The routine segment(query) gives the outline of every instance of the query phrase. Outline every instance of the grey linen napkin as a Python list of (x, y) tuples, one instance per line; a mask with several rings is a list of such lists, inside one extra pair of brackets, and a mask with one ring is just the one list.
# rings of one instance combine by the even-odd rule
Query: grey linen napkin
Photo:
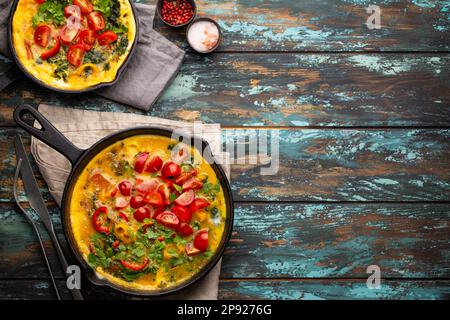
[[(184, 58), (184, 51), (179, 48), (153, 29), (153, 22), (155, 14), (155, 5), (135, 4), (136, 6), (139, 23), (139, 37), (138, 44), (134, 53), (128, 64), (123, 71), (117, 83), (112, 86), (99, 89), (93, 92), (112, 100), (122, 103), (147, 111), (177, 74)], [(12, 2), (11, 0), (0, 0), (0, 53), (7, 57), (11, 58), (7, 38), (7, 34), (9, 19), (9, 13)], [(8, 70), (0, 75), (0, 90), (21, 76), (17, 66), (13, 66)]]
[[(41, 105), (37, 108), (48, 120), (72, 142), (80, 148), (84, 149), (89, 147), (103, 137), (119, 130), (139, 126), (152, 125), (164, 126), (171, 129), (176, 129), (193, 134), (193, 124), (140, 115), (126, 113), (99, 112), (66, 108), (45, 105)], [(70, 162), (63, 156), (37, 139), (32, 138), (31, 145), (31, 151), (42, 175), (48, 186), (49, 190), (56, 202), (60, 205), (64, 187), (70, 171)], [(170, 299), (205, 299), (212, 300), (217, 299), (221, 262), (219, 262), (206, 277), (190, 288), (186, 289), (179, 293), (166, 297)], [(210, 145), (212, 153), (220, 159), (223, 155), (221, 153), (220, 124), (204, 124), (203, 137)], [(230, 174), (230, 169), (228, 165), (223, 165), (224, 170), (229, 180)]]

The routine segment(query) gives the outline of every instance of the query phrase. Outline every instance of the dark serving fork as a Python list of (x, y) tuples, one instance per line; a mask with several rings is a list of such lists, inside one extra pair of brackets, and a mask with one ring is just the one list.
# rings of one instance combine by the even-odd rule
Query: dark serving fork
[[(50, 215), (40, 192), (22, 142), (20, 136), (16, 134), (15, 139), (15, 146), (17, 159), (22, 160), (18, 163), (16, 171), (17, 179), (20, 171), (23, 182), (24, 188), (28, 198), (31, 207), (39, 216), (47, 230), (55, 248), (64, 273), (67, 277), (68, 264), (56, 235)], [(70, 291), (74, 300), (83, 300), (83, 297), (79, 289), (73, 288)], [(57, 291), (53, 275), (49, 266), (47, 257), (45, 256), (55, 289)], [(46, 254), (42, 244), (42, 240), (40, 240), (41, 245), (44, 255)], [(15, 201), (19, 204), (17, 197)], [(33, 226), (35, 227), (34, 221), (32, 221)], [(15, 191), (15, 198), (17, 195)], [(57, 293), (57, 294), (59, 298), (59, 293)]]

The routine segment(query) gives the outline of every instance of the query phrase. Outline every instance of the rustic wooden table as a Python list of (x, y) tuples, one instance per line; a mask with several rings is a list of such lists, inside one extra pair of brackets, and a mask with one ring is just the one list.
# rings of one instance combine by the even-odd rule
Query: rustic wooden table
[[(220, 288), (220, 298), (270, 298), (274, 299), (325, 298), (437, 299), (450, 297), (450, 125), (449, 32), (450, 6), (448, 1), (416, 0), (412, 1), (330, 0), (198, 0), (199, 14), (216, 18), (223, 29), (224, 42), (216, 53), (202, 57), (190, 51), (179, 75), (148, 114), (171, 119), (221, 123), (228, 137), (241, 134), (244, 130), (272, 128), (280, 131), (280, 170), (276, 176), (261, 176), (256, 165), (232, 165), (232, 187), (236, 204), (234, 233), (223, 260)], [(24, 78), (0, 92), (0, 258), (0, 298), (54, 298), (41, 253), (31, 229), (12, 202), (12, 177), (15, 161), (12, 136), (19, 131), (29, 146), (29, 136), (16, 127), (12, 119), (13, 107), (24, 102), (36, 105), (42, 103), (94, 110), (132, 112), (136, 110), (91, 94), (67, 95), (51, 92)], [(373, 2), (380, 4), (382, 29), (369, 30), (365, 24), (368, 15), (365, 9)], [(366, 267), (374, 264), (380, 266), (382, 275), (381, 289), (371, 290), (366, 287)], [(156, 23), (155, 28), (189, 52), (182, 32), (176, 32)], [(84, 292), (87, 298), (119, 297), (112, 292), (86, 285)], [(60, 233), (59, 214), (37, 170), (37, 176)], [(9, 62), (1, 60), (0, 73)], [(60, 285), (65, 283), (59, 272)]]

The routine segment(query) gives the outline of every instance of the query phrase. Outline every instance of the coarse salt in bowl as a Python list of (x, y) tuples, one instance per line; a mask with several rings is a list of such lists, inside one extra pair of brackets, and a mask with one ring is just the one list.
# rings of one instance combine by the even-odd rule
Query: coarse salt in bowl
[(221, 35), (220, 28), (216, 21), (209, 18), (203, 17), (195, 20), (189, 26), (187, 30), (187, 39), (190, 46), (196, 51), (200, 53), (209, 53), (215, 50), (219, 45), (221, 39)]

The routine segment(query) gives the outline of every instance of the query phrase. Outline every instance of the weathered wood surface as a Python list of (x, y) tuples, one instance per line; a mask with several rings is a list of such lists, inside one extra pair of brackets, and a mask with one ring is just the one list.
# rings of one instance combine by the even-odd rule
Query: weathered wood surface
[[(448, 1), (402, 0), (384, 0), (378, 3), (367, 0), (288, 1), (282, 0), (198, 0), (199, 14), (214, 17), (223, 28), (224, 40), (217, 53), (203, 57), (190, 52), (177, 78), (148, 114), (176, 120), (216, 122), (229, 127), (222, 132), (225, 141), (258, 134), (241, 126), (272, 126), (280, 131), (280, 170), (275, 176), (261, 176), (260, 169), (266, 165), (232, 165), (232, 186), (236, 205), (234, 234), (224, 256), (219, 297), (230, 299), (450, 299), (450, 293), (450, 172), (450, 126), (449, 49), (450, 7)], [(12, 204), (12, 174), (15, 161), (12, 137), (18, 130), (12, 120), (13, 107), (21, 103), (42, 103), (94, 110), (144, 113), (92, 94), (64, 95), (41, 88), (29, 80), (21, 80), (0, 93), (0, 299), (54, 298), (42, 257), (30, 227)], [(371, 264), (380, 265), (383, 279), (381, 290), (367, 290), (365, 268)], [(189, 52), (183, 30), (168, 29), (156, 18), (155, 28)], [(365, 26), (369, 4), (380, 5), (382, 30), (370, 30)], [(110, 290), (84, 284), (86, 298), (126, 298)], [(34, 168), (44, 196), (49, 203), (58, 232), (62, 234), (56, 209), (41, 177)], [(0, 74), (8, 68), (8, 62), (0, 57)], [(63, 286), (62, 273), (58, 272), (59, 284)], [(51, 263), (59, 268), (53, 253)], [(46, 236), (46, 245), (52, 253), (50, 242)], [(155, 0), (143, 0), (136, 2), (155, 3)]]
[[(382, 285), (380, 289), (374, 290), (368, 289), (364, 280), (358, 279), (346, 279), (332, 280), (328, 279), (318, 280), (306, 280), (300, 279), (296, 281), (266, 281), (262, 280), (252, 281), (239, 280), (235, 281), (221, 281), (219, 287), (219, 299), (274, 299), (278, 300), (301, 299), (309, 300), (330, 299), (343, 299), (347, 300), (358, 299), (428, 299), (450, 299), (450, 281), (421, 280), (417, 281), (399, 280), (382, 280)], [(50, 280), (0, 280), (0, 299), (55, 299)], [(83, 294), (86, 299), (129, 299), (130, 297), (105, 288), (94, 287), (86, 282), (83, 287)], [(63, 298), (70, 299), (70, 295), (63, 289), (64, 283), (61, 279), (58, 283)]]
[[(450, 126), (450, 56), (440, 54), (284, 54), (278, 55), (256, 54), (216, 54), (205, 57), (189, 55), (180, 72), (173, 83), (147, 114), (177, 120), (216, 122), (229, 126), (253, 125), (306, 126)], [(12, 114), (14, 107), (21, 103), (37, 104), (42, 103), (95, 110), (136, 112), (136, 110), (92, 94), (70, 95), (53, 92), (25, 79), (11, 85), (0, 94), (0, 125), (14, 125)]]
[[(450, 129), (437, 130), (363, 130), (323, 130), (303, 129), (301, 130), (279, 130), (279, 171), (274, 175), (261, 175), (261, 169), (269, 165), (237, 164), (231, 166), (231, 183), (235, 201), (426, 201), (448, 201), (450, 193)], [(15, 164), (15, 157), (12, 137), (19, 130), (11, 128), (0, 130), (0, 173), (3, 178), (0, 183), (0, 201), (12, 201), (12, 176)], [(238, 130), (224, 130), (224, 141), (235, 141), (246, 136), (255, 137), (264, 131), (236, 129)], [(51, 199), (41, 178), (38, 174), (38, 179), (47, 200)]]
[[(287, 204), (283, 203), (267, 204), (237, 203), (235, 213), (235, 224), (232, 238), (224, 256), (221, 277), (226, 279), (237, 278), (367, 278), (366, 270), (369, 265), (379, 265), (383, 278), (450, 278), (450, 263), (449, 259), (450, 245), (448, 237), (450, 233), (450, 204)], [(12, 205), (2, 205), (0, 216), (0, 252), (2, 252), (2, 262), (0, 266), (0, 279), (15, 278), (46, 278), (48, 274), (39, 248), (31, 228), (21, 213)], [(59, 211), (53, 204), (51, 210), (57, 231), (62, 236)], [(44, 230), (45, 239), (48, 250), (52, 252), (51, 244)], [(59, 270), (56, 256), (52, 254), (52, 264)], [(69, 252), (65, 239), (61, 239), (67, 252)], [(58, 276), (63, 277), (59, 271)]]
[[(278, 51), (365, 51), (369, 50), (392, 51), (411, 51), (449, 50), (450, 41), (446, 34), (449, 30), (449, 5), (447, 0), (434, 1), (414, 0), (385, 0), (381, 1), (361, 0), (305, 0), (299, 1), (283, 0), (200, 0), (196, 2), (199, 9), (199, 15), (212, 17), (218, 21), (224, 34), (223, 43), (219, 50), (224, 51), (259, 51), (263, 50)], [(175, 31), (165, 26), (156, 18), (156, 29), (184, 48), (188, 48), (183, 30)], [(381, 13), (381, 30), (371, 30), (367, 28), (366, 21), (369, 16), (366, 12), (368, 5), (380, 5)], [(141, 2), (156, 3), (152, 0), (140, 1)]]

